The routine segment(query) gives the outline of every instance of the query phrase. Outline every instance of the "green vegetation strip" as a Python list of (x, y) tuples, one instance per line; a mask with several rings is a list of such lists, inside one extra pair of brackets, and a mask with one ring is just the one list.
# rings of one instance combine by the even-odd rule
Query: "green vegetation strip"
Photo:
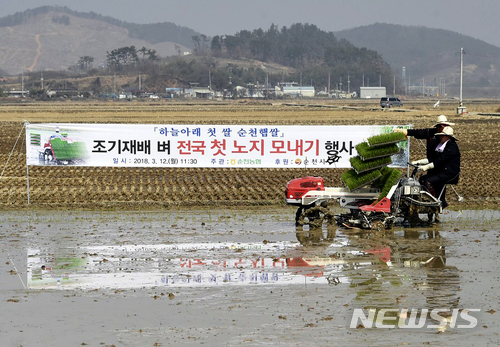
[(364, 186), (374, 181), (382, 176), (380, 170), (374, 170), (366, 173), (358, 174), (354, 169), (350, 169), (342, 174), (341, 179), (347, 186), (347, 188), (351, 191)]
[(381, 171), (382, 176), (377, 182), (376, 187), (381, 189), (381, 192), (377, 202), (386, 197), (393, 185), (397, 183), (400, 178), (402, 174), (401, 171), (391, 168), (385, 167), (379, 171)]
[(371, 137), (367, 139), (367, 141), (370, 147), (374, 146), (378, 146), (400, 142), (406, 140), (406, 137), (403, 132), (391, 132), (391, 133), (376, 135)]
[(355, 147), (359, 155), (365, 160), (379, 158), (387, 156), (390, 156), (399, 152), (399, 148), (396, 144), (386, 145), (374, 147), (370, 147), (367, 142), (363, 142), (355, 146)]
[(392, 164), (392, 158), (389, 156), (365, 161), (360, 158), (362, 157), (357, 156), (350, 158), (351, 167), (352, 166), (358, 174), (364, 172), (376, 169)]

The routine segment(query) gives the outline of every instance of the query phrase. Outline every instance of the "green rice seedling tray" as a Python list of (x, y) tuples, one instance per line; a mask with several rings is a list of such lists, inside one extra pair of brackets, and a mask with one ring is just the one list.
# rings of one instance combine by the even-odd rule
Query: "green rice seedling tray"
[(381, 192), (377, 201), (377, 202), (386, 197), (390, 190), (399, 180), (402, 174), (401, 171), (391, 168), (385, 167), (379, 171), (381, 171), (382, 176), (377, 182), (376, 187), (380, 188)]
[(387, 156), (391, 156), (399, 152), (399, 148), (396, 144), (384, 145), (374, 147), (370, 147), (367, 142), (363, 142), (355, 146), (356, 151), (357, 150), (358, 154), (363, 160), (367, 160), (385, 157)]
[(378, 179), (382, 176), (380, 170), (375, 170), (360, 174), (356, 173), (355, 169), (350, 169), (342, 174), (341, 177), (342, 182), (346, 185), (350, 192), (351, 191), (360, 188), (373, 182)]
[(376, 135), (369, 138), (367, 140), (369, 147), (376, 147), (385, 145), (398, 143), (406, 140), (406, 137), (403, 132), (391, 132), (391, 133)]
[(371, 160), (364, 160), (359, 156), (350, 158), (351, 165), (358, 174), (369, 171), (382, 168), (388, 165), (392, 164), (392, 158), (389, 156)]

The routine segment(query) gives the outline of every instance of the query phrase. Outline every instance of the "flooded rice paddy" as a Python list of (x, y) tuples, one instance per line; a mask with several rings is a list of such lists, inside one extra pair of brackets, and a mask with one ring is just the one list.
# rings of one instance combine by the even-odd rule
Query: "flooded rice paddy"
[[(376, 234), (325, 226), (321, 229), (295, 229), (294, 210), (289, 208), (240, 210), (229, 209), (171, 210), (148, 212), (44, 211), (0, 212), (0, 275), (1, 339), (6, 346), (175, 346), (254, 346), (277, 345), (289, 346), (366, 345), (492, 345), (500, 342), (498, 322), (500, 297), (498, 264), (499, 263), (500, 211), (450, 211), (442, 217), (442, 222), (427, 228), (396, 228), (386, 233)], [(380, 326), (352, 318), (356, 309), (363, 309), (365, 313), (389, 310)], [(397, 325), (405, 322), (404, 309), (419, 311), (419, 318), (428, 321), (422, 328), (405, 328)], [(454, 320), (441, 326), (439, 320), (423, 313), (435, 309), (445, 309), (455, 314)]]

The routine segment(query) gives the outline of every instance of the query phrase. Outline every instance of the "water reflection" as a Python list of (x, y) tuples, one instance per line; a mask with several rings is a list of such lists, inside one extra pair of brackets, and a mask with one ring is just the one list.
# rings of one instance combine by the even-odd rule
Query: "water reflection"
[[(448, 326), (440, 327), (441, 331), (450, 326), (450, 314), (459, 309), (460, 276), (457, 267), (446, 264), (446, 252), (447, 242), (437, 230), (426, 229), (422, 230), (406, 229), (386, 234), (362, 233), (356, 232), (348, 234), (341, 234), (339, 229), (334, 242), (345, 244), (342, 249), (352, 254), (349, 250), (358, 250), (364, 255), (371, 254), (377, 257), (378, 261), (368, 264), (358, 263), (354, 260), (343, 265), (340, 273), (347, 278), (351, 289), (356, 294), (352, 307), (378, 311), (385, 309), (396, 310), (386, 316), (394, 315), (387, 324), (405, 324), (409, 316), (401, 310), (413, 310), (418, 316), (424, 314), (428, 317), (432, 309), (444, 309), (443, 317), (439, 318), (431, 317), (437, 325), (442, 320), (448, 319)], [(298, 230), (297, 235), (299, 241), (305, 245), (328, 243), (332, 236), (329, 232), (324, 235), (317, 230), (305, 232)]]
[[(324, 231), (320, 228), (307, 230), (296, 230), (297, 239), (306, 251), (317, 250), (311, 261), (304, 260), (310, 264), (340, 264), (341, 274), (348, 278), (350, 285), (356, 292), (356, 300), (361, 307), (387, 308), (396, 306), (453, 308), (457, 307), (460, 288), (459, 270), (455, 267), (446, 264), (446, 242), (437, 230), (425, 229), (421, 230), (407, 229), (378, 235), (371, 232), (347, 231), (341, 229)], [(407, 295), (413, 291), (417, 291), (418, 295)]]
[[(81, 288), (85, 289), (102, 288), (130, 288), (160, 286), (205, 286), (228, 285), (269, 285), (303, 283), (303, 277), (300, 272), (289, 271), (289, 260), (286, 256), (289, 252), (293, 252), (301, 245), (297, 242), (266, 242), (257, 243), (195, 243), (152, 245), (137, 245), (61, 248), (53, 250), (33, 249), (28, 250), (28, 286), (32, 288)], [(326, 278), (321, 278), (311, 280), (326, 283)]]
[(460, 278), (458, 268), (446, 264), (446, 240), (435, 230), (418, 230), (406, 229), (381, 235), (331, 228), (327, 229), (296, 230), (296, 241), (273, 241), (239, 243), (219, 242), (142, 245), (121, 245), (36, 249), (28, 249), (28, 287), (33, 288), (54, 288), (75, 289), (161, 287), (186, 287), (260, 285), (303, 285), (303, 283), (331, 286), (347, 295), (355, 294), (352, 306), (365, 309), (404, 308), (457, 308), (459, 304)]

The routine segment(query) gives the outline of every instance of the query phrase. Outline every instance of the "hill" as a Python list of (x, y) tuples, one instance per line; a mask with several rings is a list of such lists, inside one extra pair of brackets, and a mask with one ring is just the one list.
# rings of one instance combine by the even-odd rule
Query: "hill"
[[(460, 68), (460, 47), (465, 49), (464, 70), (464, 92), (467, 97), (498, 97), (500, 48), (477, 39), (446, 30), (378, 23), (333, 33), (323, 31), (311, 24), (297, 24), (281, 28), (272, 25), (268, 30), (258, 29), (251, 32), (244, 30), (234, 35), (223, 35), (212, 38), (172, 23), (134, 24), (93, 13), (82, 13), (58, 6), (44, 6), (0, 18), (0, 75), (18, 75), (22, 72), (52, 71), (66, 71), (76, 65), (82, 57), (91, 57), (93, 67), (106, 66), (108, 54), (120, 48), (133, 46), (137, 49), (153, 50), (157, 57), (182, 56), (184, 52), (192, 51), (204, 60), (196, 66), (191, 62), (194, 55), (189, 56), (155, 74), (165, 83), (165, 75), (172, 80), (196, 82), (208, 85), (209, 81), (200, 80), (200, 76), (208, 76), (210, 69), (215, 88), (228, 88), (228, 82), (247, 84), (268, 79), (272, 85), (283, 78), (282, 72), (274, 72), (261, 66), (278, 65), (292, 74), (287, 76), (290, 80), (309, 82), (319, 90), (325, 90), (331, 83), (333, 88), (356, 90), (370, 81), (380, 84), (399, 95), (410, 94), (409, 89), (416, 95), (440, 93), (455, 96), (459, 94)], [(249, 65), (248, 73), (244, 73), (242, 65)], [(401, 78), (404, 65), (406, 78)], [(136, 75), (147, 71), (135, 71)], [(102, 75), (103, 69), (95, 72)]]
[(464, 91), (467, 87), (470, 93), (476, 94), (489, 93), (496, 93), (488, 96), (498, 96), (497, 89), (500, 85), (500, 75), (498, 71), (500, 64), (500, 48), (475, 38), (450, 31), (423, 27), (397, 25), (377, 23), (372, 25), (363, 26), (334, 33), (338, 38), (347, 40), (358, 47), (364, 47), (379, 52), (385, 61), (390, 64), (397, 77), (401, 79), (403, 65), (406, 71), (406, 81), (410, 80), (410, 84), (438, 84), (446, 83), (447, 90), (456, 92), (459, 87), (460, 67), (460, 49), (464, 47)]
[(192, 42), (191, 36), (198, 34), (193, 30), (170, 23), (161, 23), (141, 25), (123, 22), (93, 13), (81, 13), (70, 10), (64, 7), (55, 7), (46, 6), (18, 13), (0, 19), (0, 70), (5, 74), (19, 74), (23, 70), (27, 71), (48, 70), (66, 70), (77, 63), (80, 57), (87, 56), (93, 57), (95, 67), (106, 63), (106, 53), (115, 49), (127, 46), (144, 47), (155, 50), (158, 56), (163, 57), (181, 54), (191, 50)]

